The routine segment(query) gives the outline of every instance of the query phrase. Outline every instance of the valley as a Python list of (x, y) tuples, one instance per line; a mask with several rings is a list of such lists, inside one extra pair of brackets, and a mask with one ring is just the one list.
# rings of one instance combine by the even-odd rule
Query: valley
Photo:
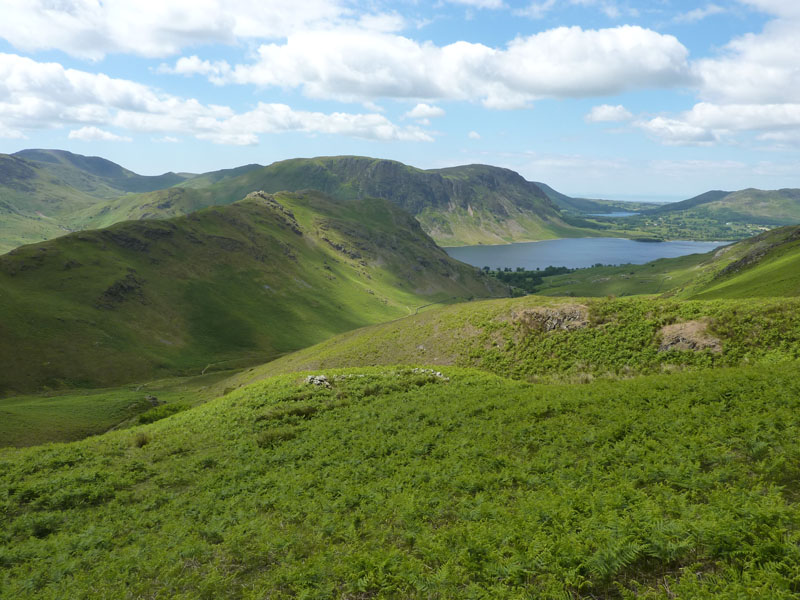
[[(394, 161), (349, 156), (291, 160), (198, 174), (137, 175), (109, 161), (57, 151), (26, 151), (3, 157), (0, 185), (0, 295), (0, 596), (18, 598), (119, 597), (207, 598), (685, 598), (795, 597), (800, 590), (800, 435), (800, 230), (791, 191), (706, 194), (671, 207), (570, 197), (504, 169), (482, 165), (422, 170)], [(624, 239), (615, 266), (552, 270), (568, 252), (547, 250), (529, 270), (497, 260), (457, 261), (471, 251), (523, 251), (531, 239), (589, 245), (587, 264), (603, 263), (602, 238), (671, 238), (675, 234), (721, 243), (682, 248), (712, 250), (635, 264), (625, 259), (638, 249), (657, 249), (661, 244)], [(596, 216), (608, 212), (636, 212), (628, 217)]]

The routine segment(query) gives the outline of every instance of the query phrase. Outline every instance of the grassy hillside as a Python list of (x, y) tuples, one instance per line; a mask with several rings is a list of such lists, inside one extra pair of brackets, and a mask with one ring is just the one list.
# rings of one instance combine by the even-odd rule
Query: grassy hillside
[(107, 225), (120, 220), (163, 217), (184, 214), (205, 206), (227, 204), (254, 190), (268, 191), (316, 189), (336, 199), (345, 200), (373, 197), (385, 198), (416, 216), (425, 231), (441, 245), (448, 246), (484, 243), (502, 243), (564, 237), (607, 235), (599, 225), (583, 221), (575, 223), (564, 219), (557, 208), (537, 186), (510, 170), (484, 165), (473, 165), (426, 171), (393, 161), (361, 157), (343, 156), (281, 161), (260, 169), (249, 170), (239, 176), (199, 189), (193, 189), (191, 181), (179, 187), (138, 196), (122, 198), (98, 210), (84, 212), (83, 219), (96, 225)]
[[(11, 155), (0, 154), (0, 254), (19, 246), (51, 239), (72, 231), (108, 225), (124, 220), (124, 214), (117, 214), (112, 220), (97, 217), (115, 212), (116, 200), (125, 206), (124, 197), (180, 185), (198, 189), (242, 174), (259, 165), (251, 165), (198, 175), (167, 173), (157, 176), (141, 176), (101, 157), (90, 157), (59, 150), (24, 150)], [(162, 217), (191, 212), (187, 210), (179, 213), (158, 215)], [(192, 208), (192, 210), (213, 204), (207, 203)], [(241, 199), (245, 192), (230, 201)]]
[(698, 216), (723, 221), (750, 223), (772, 227), (800, 223), (800, 189), (762, 190), (750, 188), (734, 192), (712, 191), (682, 202), (668, 204), (648, 212), (653, 214), (679, 212), (689, 216)]
[(3, 416), (0, 426), (0, 447), (7, 446), (23, 447), (54, 442), (68, 442), (104, 433), (112, 429), (126, 427), (147, 421), (149, 415), (164, 411), (169, 413), (202, 403), (221, 396), (232, 387), (225, 381), (232, 375), (232, 371), (216, 371), (202, 375), (171, 378), (102, 389), (78, 389), (0, 398), (0, 412)]
[(635, 375), (750, 364), (793, 361), (800, 356), (800, 299), (776, 300), (674, 301), (648, 298), (612, 299), (551, 299), (531, 296), (451, 305), (396, 321), (354, 330), (235, 376), (231, 384), (244, 384), (270, 376), (298, 371), (357, 366), (407, 364), (476, 367), (504, 376), (541, 381), (568, 381), (587, 382), (597, 377), (630, 377)]
[(145, 426), (70, 444), (0, 451), (0, 498), (5, 525), (0, 531), (1, 594), (10, 598), (150, 597), (159, 598), (650, 598), (796, 598), (800, 590), (800, 487), (800, 381), (792, 370), (751, 367), (582, 385), (529, 385), (469, 370), (372, 369), (326, 372), (331, 387), (308, 385), (302, 375), (290, 375), (242, 389), (216, 401)]
[(728, 191), (713, 190), (698, 195), (689, 199), (677, 202), (669, 203), (662, 205), (647, 211), (650, 214), (656, 214), (683, 211), (720, 200), (732, 193)]
[(800, 227), (789, 226), (772, 230), (705, 254), (697, 254), (671, 259), (662, 259), (642, 265), (627, 265), (583, 269), (567, 274), (545, 278), (542, 286), (537, 289), (538, 294), (550, 296), (589, 296), (659, 294), (683, 298), (727, 298), (800, 297)]
[(0, 393), (8, 395), (47, 387), (100, 386), (179, 373), (196, 374), (205, 367), (220, 368), (267, 360), (348, 329), (409, 314), (421, 305), (457, 298), (503, 294), (505, 289), (473, 268), (448, 258), (405, 212), (382, 200), (335, 202), (317, 193), (270, 195), (258, 194), (230, 206), (210, 209), (172, 220), (120, 223), (108, 229), (71, 234), (49, 242), (23, 247), (0, 258)]
[(748, 189), (735, 192), (710, 191), (685, 201), (664, 205), (639, 215), (623, 219), (610, 219), (609, 223), (618, 229), (645, 230), (667, 239), (697, 239), (710, 240), (727, 239), (734, 240), (746, 238), (769, 228), (800, 223), (800, 189), (786, 189), (766, 191), (753, 189)]
[(100, 157), (84, 156), (61, 150), (48, 150), (33, 149), (17, 152), (13, 156), (34, 163), (40, 168), (52, 174), (65, 184), (98, 197), (108, 193), (103, 188), (112, 190), (109, 197), (115, 197), (121, 192), (143, 192), (170, 187), (184, 181), (186, 177), (171, 172), (156, 176), (142, 176)]

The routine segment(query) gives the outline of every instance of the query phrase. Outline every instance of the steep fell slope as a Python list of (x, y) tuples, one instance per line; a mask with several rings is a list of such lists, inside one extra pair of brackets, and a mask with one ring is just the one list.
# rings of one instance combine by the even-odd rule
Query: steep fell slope
[(97, 386), (147, 378), (166, 373), (197, 373), (211, 363), (226, 367), (268, 358), (315, 343), (344, 330), (409, 314), (418, 306), (455, 297), (503, 295), (504, 288), (471, 267), (450, 259), (422, 230), (411, 216), (386, 201), (369, 199), (336, 203), (318, 193), (270, 195), (256, 194), (230, 206), (209, 209), (171, 220), (120, 223), (108, 229), (75, 233), (41, 244), (25, 246), (0, 257), (0, 387), (0, 394), (50, 387)]

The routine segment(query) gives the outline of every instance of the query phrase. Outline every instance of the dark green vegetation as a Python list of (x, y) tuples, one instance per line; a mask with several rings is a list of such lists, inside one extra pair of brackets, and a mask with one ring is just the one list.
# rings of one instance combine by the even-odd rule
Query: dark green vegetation
[(588, 296), (658, 294), (682, 298), (800, 297), (800, 227), (792, 226), (775, 229), (708, 253), (654, 261), (643, 265), (626, 265), (575, 270), (571, 274), (545, 278), (543, 283), (535, 289), (537, 293), (552, 296)]
[(232, 381), (240, 384), (275, 375), (306, 370), (373, 365), (418, 364), (475, 367), (508, 377), (541, 381), (587, 382), (597, 377), (628, 377), (644, 374), (764, 363), (791, 362), (800, 357), (800, 299), (692, 301), (656, 300), (650, 298), (610, 299), (550, 299), (528, 296), (521, 298), (458, 304), (439, 308), (395, 322), (380, 324), (352, 331), (235, 376)]
[[(51, 392), (0, 399), (0, 446), (84, 440), (0, 451), (0, 598), (560, 598), (564, 599), (797, 598), (800, 587), (800, 227), (784, 227), (711, 253), (635, 266), (605, 267), (553, 275), (554, 270), (484, 273), (450, 259), (422, 230), (456, 242), (510, 240), (612, 230), (611, 220), (581, 218), (581, 212), (624, 208), (592, 200), (546, 198), (513, 172), (477, 165), (426, 172), (389, 161), (348, 157), (290, 161), (205, 174), (142, 178), (103, 160), (39, 151), (8, 158), (5, 173), (27, 173), (32, 205), (49, 197), (82, 226), (149, 217), (22, 247), (0, 258), (0, 393)], [(507, 294), (510, 288), (576, 295), (661, 293), (661, 298), (513, 298), (451, 304), (455, 300)], [(729, 197), (711, 193), (682, 207), (696, 211)], [(651, 237), (671, 231), (661, 222), (628, 234)], [(661, 210), (635, 219), (679, 218), (680, 211)], [(691, 218), (707, 224), (718, 218), (706, 213)], [(282, 189), (319, 188), (322, 192), (276, 192)], [(29, 219), (9, 200), (14, 219)]]
[(49, 242), (26, 246), (0, 257), (0, 393), (7, 395), (49, 388), (94, 387), (146, 380), (178, 373), (189, 374), (262, 362), (354, 327), (407, 315), (423, 304), (505, 294), (507, 289), (473, 268), (451, 259), (423, 232), (415, 220), (385, 200), (334, 202), (318, 193), (286, 194), (275, 196), (255, 194), (244, 201), (171, 220), (121, 223), (103, 230), (74, 233)]
[(505, 284), (512, 287), (512, 291), (513, 295), (522, 295), (534, 293), (543, 285), (544, 278), (573, 272), (576, 269), (572, 269), (565, 267), (559, 267), (549, 266), (544, 269), (529, 270), (519, 267), (514, 270), (508, 267), (502, 270), (491, 271), (489, 267), (484, 267), (483, 270)]
[(800, 590), (800, 470), (800, 381), (795, 370), (753, 367), (577, 385), (535, 386), (470, 370), (446, 369), (443, 375), (406, 369), (329, 371), (330, 388), (307, 385), (299, 374), (270, 380), (153, 424), (65, 445), (0, 452), (0, 499), (5, 524), (0, 533), (1, 595), (11, 598), (149, 597), (186, 598), (796, 598)]

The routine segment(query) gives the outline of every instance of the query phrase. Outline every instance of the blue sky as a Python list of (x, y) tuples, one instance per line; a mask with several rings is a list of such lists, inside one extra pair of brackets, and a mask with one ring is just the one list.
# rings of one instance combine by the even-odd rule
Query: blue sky
[(364, 0), (0, 0), (0, 151), (9, 153), (31, 147), (59, 148), (108, 158), (144, 175), (175, 171), (197, 172), (303, 156), (356, 154), (389, 158), (424, 168), (479, 162), (508, 167), (568, 194), (627, 199), (679, 200), (712, 189), (800, 187), (800, 46), (797, 42), (800, 6), (796, 0), (733, 0), (702, 3), (673, 0), (442, 0), (435, 2)]

